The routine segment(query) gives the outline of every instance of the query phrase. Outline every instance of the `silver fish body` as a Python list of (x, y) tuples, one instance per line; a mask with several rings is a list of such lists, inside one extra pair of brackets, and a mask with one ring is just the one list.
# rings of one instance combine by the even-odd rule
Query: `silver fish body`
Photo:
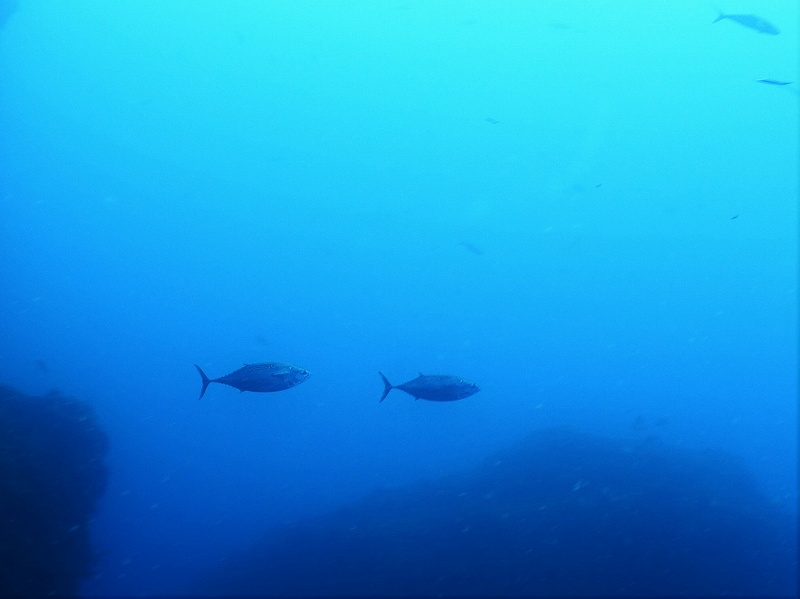
[(793, 82), (789, 81), (784, 81), (772, 79), (760, 79), (756, 81), (758, 82), (770, 85), (779, 86), (784, 86), (789, 85)]
[(380, 401), (382, 402), (392, 389), (399, 389), (411, 395), (416, 399), (424, 399), (432, 401), (454, 401), (468, 397), (481, 390), (478, 386), (458, 377), (447, 375), (425, 375), (421, 374), (416, 378), (400, 385), (392, 385), (383, 374), (379, 373), (384, 383), (384, 391)]
[(195, 365), (202, 378), (202, 387), (200, 397), (201, 399), (210, 383), (221, 383), (235, 388), (241, 391), (260, 392), (275, 392), (291, 388), (305, 381), (310, 374), (307, 370), (296, 366), (275, 362), (270, 363), (246, 364), (241, 368), (224, 376), (214, 379), (209, 379), (200, 367)]
[(780, 32), (775, 26), (762, 18), (755, 15), (747, 14), (726, 14), (720, 13), (713, 23), (726, 19), (733, 21), (743, 26), (765, 34), (774, 35), (778, 35)]

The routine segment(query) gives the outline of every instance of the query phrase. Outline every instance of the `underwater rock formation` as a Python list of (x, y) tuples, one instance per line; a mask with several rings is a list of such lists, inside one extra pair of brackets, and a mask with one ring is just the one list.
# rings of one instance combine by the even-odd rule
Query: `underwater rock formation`
[(106, 486), (107, 472), (104, 460), (108, 447), (107, 435), (98, 428), (92, 408), (86, 403), (54, 392), (40, 397), (26, 395), (6, 386), (0, 386), (0, 535), (0, 596), (77, 595), (81, 582), (91, 573), (94, 556), (91, 546), (88, 525), (97, 501)]
[(790, 595), (795, 592), (797, 523), (762, 497), (752, 476), (736, 459), (724, 454), (693, 452), (667, 445), (601, 438), (563, 430), (539, 431), (524, 442), (493, 457), (473, 471), (399, 489), (380, 491), (343, 510), (268, 532), (258, 545), (227, 561), (227, 570), (201, 581), (196, 591), (236, 595), (396, 595), (433, 596), (574, 595), (627, 596), (730, 595), (763, 596)]

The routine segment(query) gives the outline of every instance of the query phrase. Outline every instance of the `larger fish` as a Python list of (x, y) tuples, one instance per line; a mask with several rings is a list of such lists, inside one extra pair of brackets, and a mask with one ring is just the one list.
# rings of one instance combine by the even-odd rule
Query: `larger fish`
[(738, 23), (741, 25), (765, 34), (776, 35), (780, 33), (777, 28), (767, 21), (755, 15), (747, 14), (725, 14), (720, 12), (718, 17), (712, 22), (715, 23), (724, 19), (728, 19)]
[(399, 389), (411, 395), (416, 399), (424, 399), (434, 401), (453, 401), (465, 398), (480, 391), (479, 387), (458, 377), (446, 375), (425, 375), (421, 374), (416, 378), (400, 385), (392, 385), (384, 375), (379, 372), (385, 386), (380, 402), (384, 400), (392, 389)]
[(202, 398), (207, 388), (210, 383), (221, 383), (235, 388), (241, 391), (262, 392), (274, 392), (284, 390), (295, 386), (306, 380), (309, 376), (309, 372), (303, 368), (281, 363), (263, 363), (259, 364), (246, 364), (241, 368), (227, 375), (214, 379), (209, 379), (200, 367), (195, 365), (202, 379), (202, 387), (199, 399)]

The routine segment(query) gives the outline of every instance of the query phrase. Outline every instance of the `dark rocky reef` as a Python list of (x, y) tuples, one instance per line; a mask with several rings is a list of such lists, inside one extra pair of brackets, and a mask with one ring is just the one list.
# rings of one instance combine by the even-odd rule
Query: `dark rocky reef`
[(796, 594), (797, 556), (797, 523), (762, 497), (752, 476), (736, 459), (725, 454), (693, 452), (655, 442), (632, 442), (558, 430), (540, 432), (470, 472), (404, 488), (377, 492), (355, 505), (328, 515), (270, 531), (258, 545), (228, 560), (226, 568), (199, 583), (195, 592), (231, 595), (262, 595), (563, 596), (579, 595), (622, 596), (775, 596)]
[(105, 464), (108, 442), (106, 434), (99, 429), (92, 408), (86, 403), (54, 392), (40, 397), (26, 395), (6, 386), (0, 386), (0, 533), (0, 596), (77, 595), (81, 582), (91, 573), (94, 560), (88, 525), (96, 504), (106, 485), (107, 471)]

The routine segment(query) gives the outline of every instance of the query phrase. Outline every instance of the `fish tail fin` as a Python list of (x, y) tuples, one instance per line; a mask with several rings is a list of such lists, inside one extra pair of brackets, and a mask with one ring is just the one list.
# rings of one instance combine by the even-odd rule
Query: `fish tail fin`
[(718, 14), (717, 18), (712, 22), (712, 24), (720, 21), (728, 17), (727, 16), (722, 10), (720, 10), (717, 6), (713, 6)]
[(379, 403), (383, 401), (391, 390), (394, 388), (393, 386), (383, 374), (379, 372), (379, 374), (384, 384), (384, 390), (379, 402)]
[(202, 387), (200, 395), (198, 399), (202, 398), (208, 386), (211, 381), (199, 366), (195, 364), (195, 368), (196, 367), (202, 379)]

